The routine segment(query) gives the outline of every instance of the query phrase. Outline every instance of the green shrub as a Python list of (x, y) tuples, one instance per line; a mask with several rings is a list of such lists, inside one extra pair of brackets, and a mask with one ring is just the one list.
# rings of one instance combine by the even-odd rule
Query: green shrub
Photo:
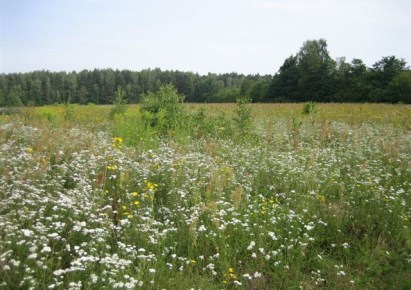
[(49, 122), (52, 123), (56, 122), (57, 118), (58, 118), (58, 114), (50, 107), (44, 107), (39, 110), (39, 117), (43, 119), (45, 119)]
[(66, 121), (70, 121), (74, 120), (74, 105), (69, 103), (70, 102), (66, 102), (64, 105), (64, 110), (63, 115), (64, 113), (64, 118)]
[(120, 115), (124, 115), (127, 109), (127, 105), (126, 92), (122, 87), (119, 87), (116, 92), (115, 94), (115, 98), (113, 104), (113, 106), (110, 112), (110, 118), (113, 118), (116, 114)]
[(317, 103), (309, 101), (311, 102), (306, 102), (303, 107), (302, 114), (309, 115), (313, 113), (314, 113), (316, 105), (316, 104)]
[(182, 105), (184, 98), (183, 96), (179, 94), (172, 84), (168, 84), (166, 85), (162, 85), (156, 93), (150, 92), (143, 96), (142, 98), (140, 110), (142, 114), (143, 121), (146, 126), (156, 127), (159, 132), (166, 133), (170, 130), (174, 130), (183, 123), (186, 116), (185, 110)]
[(239, 134), (243, 137), (249, 135), (252, 124), (251, 107), (247, 106), (250, 102), (251, 104), (251, 99), (244, 97), (245, 98), (241, 98), (237, 99), (237, 107), (235, 111), (235, 115), (233, 118), (234, 122)]

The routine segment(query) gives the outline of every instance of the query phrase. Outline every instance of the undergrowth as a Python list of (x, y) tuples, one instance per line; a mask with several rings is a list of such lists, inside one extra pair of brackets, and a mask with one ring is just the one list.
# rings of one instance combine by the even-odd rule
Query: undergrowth
[(130, 106), (124, 113), (110, 116), (111, 107), (85, 106), (29, 108), (0, 118), (0, 289), (319, 289), (410, 289), (411, 276), (411, 179), (410, 108), (406, 106), (364, 105), (315, 105), (315, 114), (301, 114), (304, 104), (252, 105), (245, 102), (234, 105), (183, 105), (183, 99), (170, 86), (146, 97), (141, 107)]

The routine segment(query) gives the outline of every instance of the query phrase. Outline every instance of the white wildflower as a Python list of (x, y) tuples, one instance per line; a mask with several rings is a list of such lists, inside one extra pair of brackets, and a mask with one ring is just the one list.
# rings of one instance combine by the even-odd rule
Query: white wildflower
[(48, 246), (43, 246), (43, 250), (42, 248), (41, 253), (48, 253), (52, 251), (50, 247)]

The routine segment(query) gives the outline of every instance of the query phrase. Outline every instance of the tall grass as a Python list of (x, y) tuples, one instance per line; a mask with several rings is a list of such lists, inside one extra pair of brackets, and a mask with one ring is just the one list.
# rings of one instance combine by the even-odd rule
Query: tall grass
[[(316, 104), (314, 112), (302, 115), (304, 104), (246, 104), (246, 110), (234, 104), (184, 105), (184, 115), (178, 124), (165, 129), (147, 125), (138, 106), (129, 106), (127, 112), (110, 117), (111, 106), (72, 106), (67, 119), (67, 107), (57, 106), (25, 109), (19, 113), (0, 117), (0, 289), (236, 289), (409, 289), (411, 285), (411, 131), (411, 107), (405, 105), (351, 104)], [(250, 121), (247, 133), (238, 124)]]

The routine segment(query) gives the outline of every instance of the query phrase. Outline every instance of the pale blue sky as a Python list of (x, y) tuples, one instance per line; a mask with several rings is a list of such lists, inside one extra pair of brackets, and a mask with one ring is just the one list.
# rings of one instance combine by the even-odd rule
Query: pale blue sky
[(0, 0), (0, 72), (22, 72), (45, 69), (53, 71), (104, 68), (140, 70), (146, 68), (155, 68), (191, 71), (203, 74), (210, 72), (222, 73), (227, 72), (275, 74), (287, 56), (297, 53), (305, 40), (323, 38), (327, 40), (330, 53), (333, 58), (345, 56), (349, 62), (354, 57), (362, 59), (369, 67), (384, 56), (394, 55), (405, 59), (409, 65), (411, 60), (410, 51), (410, 0), (203, 0), (111, 0)]

